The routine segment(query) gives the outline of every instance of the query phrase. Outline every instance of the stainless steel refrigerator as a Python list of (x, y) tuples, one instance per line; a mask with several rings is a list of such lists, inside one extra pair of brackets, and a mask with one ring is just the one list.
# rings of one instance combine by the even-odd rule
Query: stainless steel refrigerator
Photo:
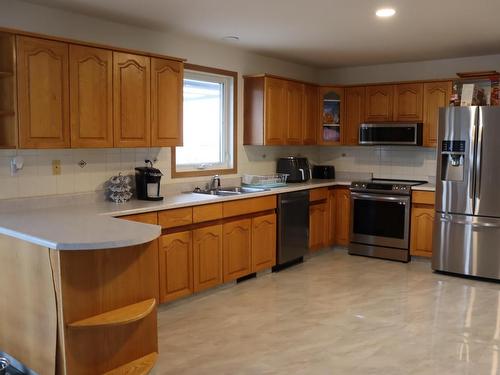
[(451, 107), (440, 110), (436, 186), (436, 212), (434, 225), (433, 254), (432, 266), (435, 270), (500, 280), (500, 107)]

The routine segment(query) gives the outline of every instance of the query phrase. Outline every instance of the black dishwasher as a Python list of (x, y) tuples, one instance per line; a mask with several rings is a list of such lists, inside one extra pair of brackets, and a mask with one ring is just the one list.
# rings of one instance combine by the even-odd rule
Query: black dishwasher
[(278, 230), (277, 263), (272, 271), (277, 271), (288, 266), (302, 261), (305, 254), (307, 254), (309, 246), (309, 190), (300, 191), (281, 194), (278, 197)]

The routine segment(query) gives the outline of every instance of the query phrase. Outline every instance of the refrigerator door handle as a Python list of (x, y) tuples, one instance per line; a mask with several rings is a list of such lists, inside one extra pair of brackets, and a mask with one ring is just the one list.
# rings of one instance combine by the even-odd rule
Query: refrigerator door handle
[[(476, 159), (476, 163), (475, 170), (476, 168), (475, 184), (474, 188), (475, 192), (475, 198), (480, 200), (481, 190), (482, 164), (483, 136), (483, 123), (482, 114), (480, 110), (479, 112), (478, 131), (477, 146)], [(478, 202), (474, 202), (476, 207)]]
[(442, 214), (438, 219), (442, 222), (447, 222), (451, 224), (454, 224), (470, 226), (474, 229), (493, 229), (500, 228), (500, 221), (494, 222), (489, 221), (475, 222), (469, 220), (457, 219), (452, 216), (453, 215), (447, 214)]

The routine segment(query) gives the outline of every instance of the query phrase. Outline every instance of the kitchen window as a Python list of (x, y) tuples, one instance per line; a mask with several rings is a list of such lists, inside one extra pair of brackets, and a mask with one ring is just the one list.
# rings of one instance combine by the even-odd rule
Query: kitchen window
[(236, 112), (237, 73), (228, 71), (197, 66), (186, 64), (184, 74), (183, 99), (183, 146), (172, 149), (172, 177), (206, 176), (207, 175), (236, 173), (236, 128), (235, 124)]

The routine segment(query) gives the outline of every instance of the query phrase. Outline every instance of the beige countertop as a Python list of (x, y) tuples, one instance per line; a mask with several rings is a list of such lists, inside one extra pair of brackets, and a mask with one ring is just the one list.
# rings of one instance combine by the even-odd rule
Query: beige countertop
[[(60, 205), (48, 208), (28, 208), (7, 210), (3, 209), (0, 218), (0, 234), (6, 235), (37, 244), (44, 247), (60, 250), (91, 250), (117, 248), (141, 244), (151, 241), (161, 235), (161, 226), (140, 223), (117, 219), (119, 216), (171, 209), (241, 199), (337, 185), (349, 186), (350, 181), (328, 180), (313, 180), (305, 183), (290, 184), (285, 187), (273, 189), (263, 192), (246, 194), (235, 196), (215, 196), (191, 193), (166, 196), (163, 201), (156, 202), (133, 200), (124, 204), (115, 204), (102, 199), (78, 204), (74, 204), (70, 201), (71, 197), (60, 198)], [(33, 199), (33, 207), (39, 207), (40, 203)]]
[(413, 185), (412, 190), (419, 191), (428, 191), (435, 192), (436, 186), (435, 188), (435, 184), (431, 183), (427, 183), (425, 184), (414, 186)]

